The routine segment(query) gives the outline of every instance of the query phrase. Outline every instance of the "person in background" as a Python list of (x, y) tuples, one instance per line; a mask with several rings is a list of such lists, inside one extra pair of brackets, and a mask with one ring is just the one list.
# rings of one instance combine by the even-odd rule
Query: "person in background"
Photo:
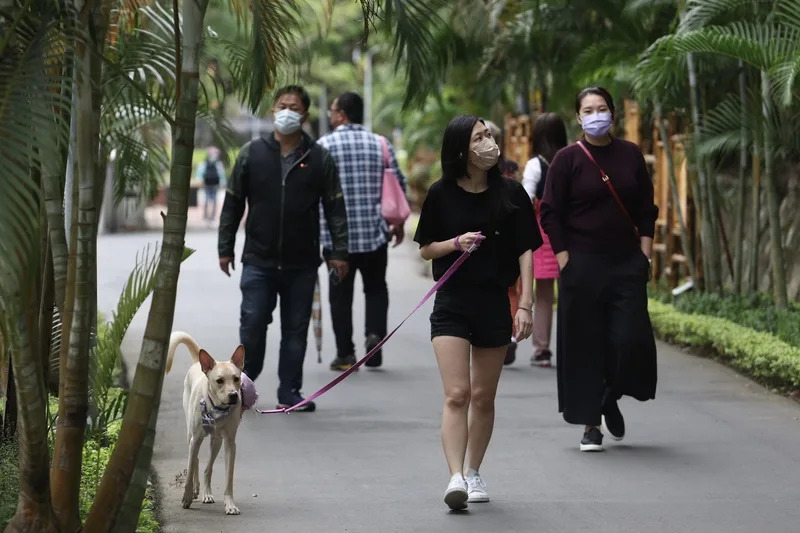
[(442, 380), (444, 399), (441, 433), (443, 446), (451, 477), (444, 496), (445, 503), (453, 510), (464, 509), (468, 502), (489, 502), (489, 494), (479, 472), (493, 430), (495, 396), (512, 327), (512, 318), (509, 314), (508, 288), (521, 273), (523, 291), (513, 321), (518, 337), (523, 339), (530, 335), (532, 327), (532, 251), (542, 243), (531, 204), (521, 185), (502, 176), (498, 166), (499, 150), (482, 119), (466, 115), (454, 118), (444, 132), (441, 155), (442, 178), (431, 186), (423, 204), (414, 240), (419, 244), (421, 258), (432, 261), (433, 277), (439, 281), (464, 251), (477, 247), (437, 292), (431, 317), (431, 337)]
[(548, 168), (557, 151), (568, 145), (566, 127), (562, 119), (555, 113), (545, 113), (538, 116), (533, 127), (533, 152), (537, 155), (528, 161), (523, 172), (522, 184), (532, 201), (543, 240), (543, 245), (533, 253), (534, 277), (534, 309), (532, 338), (534, 350), (530, 364), (546, 367), (551, 367), (552, 352), (550, 348), (555, 284), (559, 271), (557, 262), (548, 238), (541, 226), (541, 202), (547, 177)]
[(603, 451), (603, 433), (600, 426), (617, 441), (625, 436), (625, 422), (617, 402), (624, 394), (643, 401), (654, 398), (657, 378), (656, 347), (647, 307), (647, 288), (657, 207), (654, 203), (654, 189), (643, 155), (635, 144), (610, 135), (615, 109), (611, 95), (602, 87), (590, 87), (577, 94), (575, 110), (584, 133), (582, 140), (559, 151), (548, 169), (541, 206), (541, 223), (549, 238), (560, 268), (559, 295), (557, 314), (557, 373), (559, 408), (566, 422), (585, 426), (580, 451)]
[[(514, 161), (505, 159), (503, 154), (502, 131), (493, 121), (486, 121), (486, 126), (500, 148), (500, 154), (498, 162), (498, 167), (503, 177), (517, 181), (519, 181), (518, 176), (519, 167)], [(510, 312), (512, 319), (518, 306), (521, 290), (520, 279), (517, 279), (512, 286), (508, 287), (508, 293), (510, 305)], [(512, 330), (512, 334), (507, 349), (504, 361), (504, 365), (511, 365), (516, 359), (517, 340), (515, 331)]]
[[(321, 263), (319, 236), (320, 202), (334, 242), (328, 263), (342, 279), (348, 272), (347, 256), (348, 242), (346, 210), (335, 163), (327, 150), (302, 131), (301, 127), (308, 117), (310, 98), (304, 87), (289, 85), (278, 90), (273, 100), (274, 134), (245, 143), (237, 158), (220, 218), (218, 249), (220, 269), (229, 277), (234, 264), (235, 239), (246, 205), (248, 209), (242, 258), (243, 268), (240, 284), (242, 299), (240, 315), (240, 340), (246, 351), (244, 371), (254, 382), (262, 370), (265, 356), (267, 327), (272, 321), (272, 314), (280, 297), (281, 335), (278, 371), (279, 385), (277, 392), (279, 410), (305, 401), (301, 394), (304, 361), (318, 267)], [(309, 402), (297, 411), (315, 411), (315, 403)]]
[[(329, 114), (334, 131), (319, 140), (319, 144), (328, 150), (336, 163), (348, 216), (349, 272), (344, 278), (332, 277), (329, 286), (329, 296), (332, 323), (336, 339), (337, 355), (330, 365), (331, 370), (344, 371), (356, 363), (353, 335), (352, 307), (356, 270), (361, 273), (366, 306), (365, 315), (365, 353), (369, 352), (386, 336), (389, 299), (386, 277), (388, 257), (388, 242), (394, 237), (394, 246), (400, 245), (404, 237), (403, 225), (389, 226), (381, 215), (381, 199), (384, 168), (392, 168), (402, 188), (406, 192), (406, 178), (400, 170), (395, 155), (394, 148), (388, 140), (365, 129), (363, 125), (364, 106), (362, 98), (355, 92), (345, 92), (332, 102)], [(327, 225), (323, 218), (321, 226), (321, 238), (324, 258), (331, 257), (333, 242)], [(368, 367), (379, 367), (382, 363), (382, 354), (379, 350), (364, 365)]]
[(201, 162), (196, 171), (196, 177), (202, 180), (204, 185), (204, 193), (205, 199), (203, 211), (203, 217), (207, 224), (212, 225), (216, 219), (217, 209), (217, 195), (219, 186), (225, 186), (226, 178), (224, 165), (220, 159), (220, 151), (217, 147), (211, 146), (207, 148), (207, 156), (205, 160)]

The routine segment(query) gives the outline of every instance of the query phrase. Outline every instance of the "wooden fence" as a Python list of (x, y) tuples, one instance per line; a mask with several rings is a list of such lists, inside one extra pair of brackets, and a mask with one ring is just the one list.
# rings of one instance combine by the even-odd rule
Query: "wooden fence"
[[(673, 288), (688, 274), (687, 259), (681, 242), (679, 220), (668, 173), (665, 145), (657, 129), (653, 126), (652, 141), (643, 139), (639, 107), (635, 101), (625, 100), (624, 105), (624, 138), (638, 145), (645, 150), (644, 156), (653, 177), (655, 201), (659, 208), (655, 231), (653, 262), (653, 284), (657, 283), (664, 277), (668, 285)], [(674, 164), (679, 204), (696, 259), (701, 256), (698, 252), (699, 240), (695, 205), (692, 197), (683, 137), (672, 133), (669, 127), (670, 145)], [(536, 116), (522, 115), (506, 115), (504, 131), (504, 157), (517, 163), (522, 169), (532, 155), (532, 126)], [(698, 264), (697, 272), (702, 272)]]

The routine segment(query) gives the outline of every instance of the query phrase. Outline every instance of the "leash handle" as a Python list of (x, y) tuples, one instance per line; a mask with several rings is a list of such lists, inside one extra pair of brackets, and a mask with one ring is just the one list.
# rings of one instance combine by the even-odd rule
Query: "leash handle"
[(320, 389), (299, 403), (288, 408), (280, 409), (263, 410), (255, 408), (255, 411), (260, 414), (268, 414), (289, 413), (294, 410), (298, 409), (321, 396), (333, 388), (353, 373), (368, 360), (373, 357), (392, 336), (399, 330), (402, 325), (426, 303), (430, 298), (455, 272), (466, 260), (473, 251), (478, 248), (478, 243), (474, 243), (470, 248), (462, 253), (451, 266), (434, 285), (408, 315), (369, 352), (352, 366)]

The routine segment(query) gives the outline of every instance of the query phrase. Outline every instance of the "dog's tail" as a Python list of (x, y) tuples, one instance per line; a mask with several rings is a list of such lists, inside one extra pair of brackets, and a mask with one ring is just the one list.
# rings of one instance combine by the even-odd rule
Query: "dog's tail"
[(180, 331), (175, 331), (171, 333), (166, 363), (166, 373), (170, 372), (172, 366), (174, 355), (178, 345), (183, 344), (186, 346), (191, 355), (193, 363), (199, 362), (199, 355), (200, 347), (194, 339), (187, 333)]

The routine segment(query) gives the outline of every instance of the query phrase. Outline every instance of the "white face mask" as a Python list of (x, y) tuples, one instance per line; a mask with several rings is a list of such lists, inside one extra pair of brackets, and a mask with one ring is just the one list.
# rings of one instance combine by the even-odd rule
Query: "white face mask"
[(302, 123), (303, 115), (289, 109), (284, 109), (275, 113), (274, 124), (275, 129), (282, 135), (290, 135), (296, 132), (300, 129)]

